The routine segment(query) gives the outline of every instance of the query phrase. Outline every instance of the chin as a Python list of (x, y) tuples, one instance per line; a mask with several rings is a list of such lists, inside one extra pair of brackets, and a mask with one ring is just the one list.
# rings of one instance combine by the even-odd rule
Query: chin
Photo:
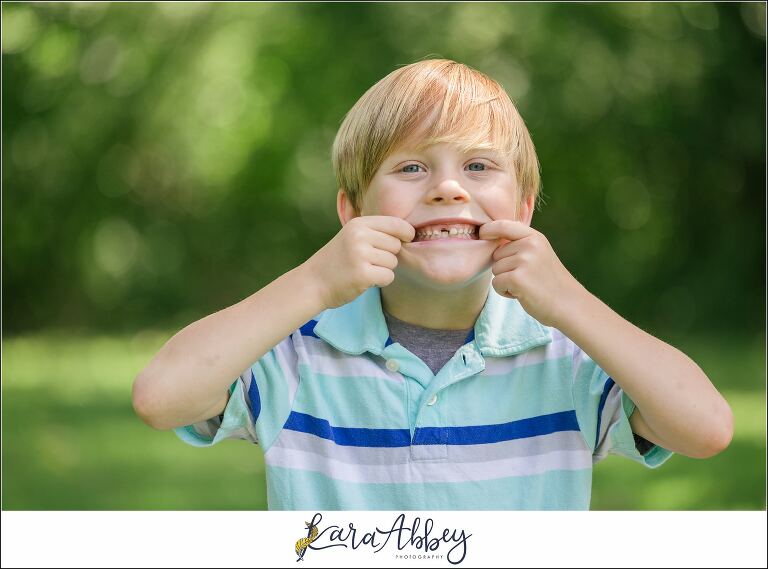
[(399, 257), (399, 263), (395, 270), (396, 280), (405, 285), (442, 291), (461, 290), (472, 284), (477, 284), (478, 279), (488, 278), (491, 274), (493, 246), (489, 242), (489, 247), (473, 251), (458, 249), (447, 252), (441, 248), (432, 248), (428, 247), (416, 249), (404, 248)]
[(421, 270), (410, 268), (406, 271), (396, 271), (396, 276), (401, 282), (407, 281), (424, 288), (429, 288), (446, 292), (454, 290), (458, 291), (467, 287), (486, 277), (490, 274), (490, 263), (485, 267), (478, 267), (477, 270), (470, 270), (466, 269), (458, 270), (454, 267), (448, 267), (442, 270), (437, 269), (425, 270), (422, 268)]

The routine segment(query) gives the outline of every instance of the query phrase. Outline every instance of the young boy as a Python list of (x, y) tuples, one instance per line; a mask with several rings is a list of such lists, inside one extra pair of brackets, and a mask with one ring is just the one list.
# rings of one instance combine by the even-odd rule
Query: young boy
[(206, 446), (231, 437), (259, 443), (265, 454), (269, 509), (313, 510), (364, 509), (407, 510), (470, 509), (588, 510), (593, 465), (610, 451), (655, 468), (676, 452), (703, 459), (724, 450), (732, 437), (732, 410), (697, 365), (681, 352), (628, 323), (590, 293), (562, 265), (544, 236), (530, 226), (539, 186), (538, 162), (528, 130), (501, 85), (467, 66), (449, 60), (426, 60), (395, 70), (367, 91), (347, 114), (334, 142), (333, 161), (340, 187), (336, 204), (343, 228), (309, 260), (242, 301), (191, 324), (171, 338), (135, 380), (132, 403), (143, 420), (157, 429), (173, 429), (187, 443)]

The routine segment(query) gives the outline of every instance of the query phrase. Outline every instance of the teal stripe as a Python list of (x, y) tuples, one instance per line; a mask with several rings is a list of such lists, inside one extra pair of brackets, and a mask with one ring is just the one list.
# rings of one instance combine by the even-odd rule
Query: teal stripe
[(656, 468), (665, 462), (673, 455), (672, 451), (658, 445), (654, 445), (645, 455), (640, 454), (636, 447), (629, 419), (636, 407), (634, 403), (625, 392), (622, 392), (621, 400), (622, 412), (622, 419), (610, 433), (612, 446), (611, 452), (625, 456), (650, 468)]
[(212, 439), (203, 436), (198, 433), (197, 432), (192, 425), (185, 426), (173, 429), (174, 433), (178, 436), (178, 438), (190, 445), (200, 447), (206, 447), (212, 445)]
[(334, 480), (315, 472), (267, 465), (269, 510), (276, 510), (455, 510), (460, 509), (483, 510), (588, 510), (591, 491), (591, 469), (571, 471), (557, 471), (531, 476), (514, 477), (478, 482), (405, 484), (364, 484)]
[(346, 427), (361, 428), (390, 429), (408, 428), (408, 422), (405, 415), (405, 387), (403, 382), (394, 381), (379, 377), (336, 377), (317, 373), (307, 369), (302, 369), (302, 383), (291, 411), (325, 419), (333, 425)]
[[(562, 380), (570, 371), (570, 358), (559, 358), (532, 365), (520, 367), (505, 375), (485, 375), (472, 377), (452, 385), (438, 394), (439, 402), (449, 405), (451, 411), (445, 418), (445, 426), (504, 423), (524, 419), (537, 415), (546, 415), (574, 408), (569, 383)], [(493, 401), (492, 405), (485, 404), (486, 401)], [(471, 404), (476, 401), (480, 404)]]

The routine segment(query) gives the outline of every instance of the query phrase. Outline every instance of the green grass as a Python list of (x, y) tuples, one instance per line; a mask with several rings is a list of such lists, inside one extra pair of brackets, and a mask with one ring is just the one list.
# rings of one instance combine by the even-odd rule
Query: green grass
[[(3, 509), (14, 510), (253, 510), (266, 509), (264, 466), (260, 448), (242, 441), (229, 441), (204, 450), (184, 444), (171, 432), (158, 432), (144, 425), (133, 413), (130, 400), (131, 381), (171, 334), (147, 331), (132, 336), (85, 338), (52, 333), (8, 339), (3, 344)], [(765, 351), (763, 338), (731, 339), (692, 338), (674, 343), (698, 362), (732, 405), (736, 419), (735, 437), (727, 451), (703, 461), (675, 455), (659, 469), (648, 469), (629, 460), (611, 455), (595, 467), (592, 510), (765, 510)]]

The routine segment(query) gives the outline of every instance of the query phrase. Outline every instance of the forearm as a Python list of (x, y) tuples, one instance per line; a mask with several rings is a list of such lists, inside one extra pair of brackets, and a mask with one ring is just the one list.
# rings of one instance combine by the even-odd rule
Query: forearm
[(298, 327), (323, 310), (321, 298), (302, 265), (283, 275), (257, 292), (234, 305), (203, 318), (187, 326), (170, 339), (136, 378), (133, 389), (134, 407), (143, 420), (155, 428), (168, 429), (190, 424), (206, 419), (213, 415), (210, 410), (224, 397), (233, 380)]
[(637, 406), (636, 413), (640, 413), (642, 421), (650, 432), (638, 432), (642, 436), (668, 449), (688, 456), (699, 457), (712, 456), (727, 446), (732, 436), (732, 414), (729, 406), (699, 367), (682, 352), (647, 333), (622, 318), (583, 287), (574, 297), (558, 325), (559, 329), (584, 350), (627, 394)]

